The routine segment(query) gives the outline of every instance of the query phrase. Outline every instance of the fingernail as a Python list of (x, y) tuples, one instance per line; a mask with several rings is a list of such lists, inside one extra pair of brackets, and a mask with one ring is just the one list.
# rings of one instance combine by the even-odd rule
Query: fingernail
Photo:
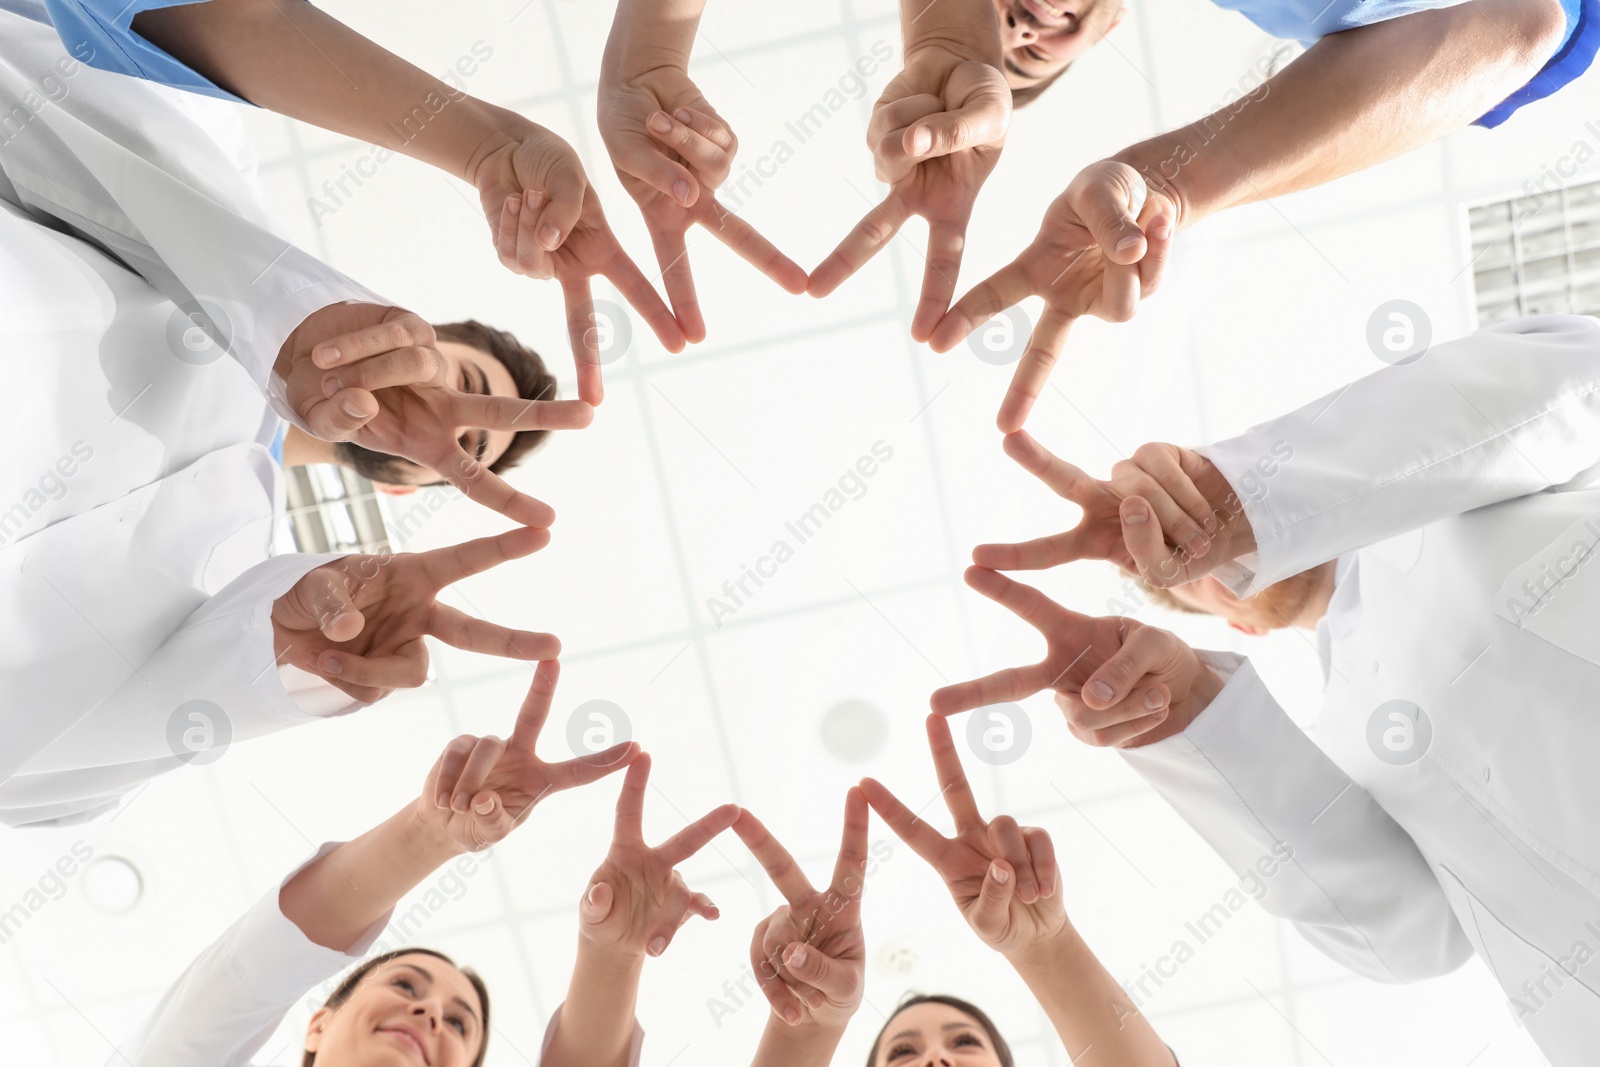
[(340, 404), (345, 413), (353, 417), (362, 417), (363, 413), (360, 406), (354, 398), (347, 398)]
[(1130, 250), (1136, 247), (1143, 240), (1142, 236), (1130, 234), (1119, 241), (1116, 246), (1117, 251), (1122, 252)]
[(1204, 553), (1208, 546), (1208, 542), (1205, 537), (1197, 533), (1188, 538), (1185, 543), (1186, 547), (1192, 555), (1199, 555)]
[(1145, 696), (1144, 701), (1146, 707), (1153, 710), (1160, 708), (1164, 702), (1163, 698), (1159, 691), (1155, 690), (1148, 690)]
[(651, 129), (659, 133), (663, 133), (670, 132), (672, 125), (671, 121), (665, 113), (657, 112), (652, 114), (649, 120), (649, 125)]
[(322, 350), (323, 352), (322, 361), (325, 366), (331, 366), (338, 363), (341, 357), (340, 350), (336, 347), (331, 347)]
[(338, 393), (343, 388), (341, 379), (337, 377), (330, 377), (324, 381), (324, 392), (325, 396), (330, 398)]
[(649, 943), (648, 950), (652, 956), (658, 956), (665, 950), (667, 943), (664, 937), (658, 936)]
[(693, 116), (691, 111), (686, 108), (680, 108), (674, 112), (674, 116), (682, 123), (686, 125), (692, 125)]
[(342, 673), (342, 667), (338, 659), (330, 657), (322, 663), (322, 669), (325, 674), (338, 675)]
[(514, 196), (509, 198), (505, 206), (507, 213), (513, 216), (517, 216), (520, 212), (521, 208), (521, 198)]
[(1124, 521), (1130, 525), (1137, 525), (1145, 523), (1148, 517), (1147, 512), (1142, 508), (1135, 508), (1129, 511)]
[(1010, 880), (1011, 876), (1009, 872), (1002, 868), (997, 864), (991, 864), (991, 873), (995, 882), (999, 884), (1007, 884)]
[(597, 882), (590, 890), (588, 894), (588, 901), (592, 904), (597, 904), (599, 900), (601, 884)]
[(441, 792), (436, 798), (436, 807), (443, 809), (449, 808), (449, 796)]
[(912, 136), (912, 154), (920, 156), (931, 150), (933, 139), (932, 130), (924, 125), (915, 129)]
[(674, 193), (681, 205), (688, 206), (690, 192), (690, 188), (687, 181), (680, 179), (674, 185)]
[(545, 201), (547, 195), (545, 189), (534, 189), (526, 192), (522, 198), (526, 206), (535, 210), (542, 206)]
[(560, 243), (561, 233), (559, 229), (553, 225), (548, 224), (540, 230), (540, 240), (542, 245), (548, 250), (552, 250)]
[(302, 658), (303, 665), (314, 670), (318, 669), (318, 665), (319, 655), (314, 651), (307, 651)]
[(802, 945), (793, 950), (788, 961), (789, 966), (794, 967), (805, 967), (808, 957), (806, 948)]
[(1086, 694), (1103, 703), (1110, 702), (1115, 694), (1108, 684), (1100, 680), (1094, 680), (1085, 689)]
[(492, 799), (487, 799), (482, 803), (474, 808), (475, 812), (481, 815), (487, 815), (494, 809), (494, 803)]

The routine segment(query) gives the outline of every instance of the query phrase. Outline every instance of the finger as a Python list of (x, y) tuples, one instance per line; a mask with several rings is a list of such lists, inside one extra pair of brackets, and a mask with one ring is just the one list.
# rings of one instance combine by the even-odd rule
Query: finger
[(964, 579), (969, 587), (1005, 607), (1048, 637), (1061, 627), (1072, 623), (1083, 617), (1060, 606), (1037, 589), (985, 568), (973, 566), (964, 571)]
[(637, 742), (623, 742), (594, 754), (546, 766), (552, 792), (573, 788), (597, 781), (632, 763), (642, 751)]
[(763, 868), (774, 885), (790, 904), (797, 906), (816, 892), (792, 856), (754, 814), (744, 809), (731, 827)]
[(871, 210), (810, 275), (807, 290), (814, 298), (827, 296), (883, 249), (909, 218), (910, 210), (903, 199), (893, 194)]
[(539, 211), (534, 230), (538, 249), (546, 253), (553, 252), (561, 246), (576, 226), (582, 213), (587, 189), (587, 182), (581, 171), (565, 166), (559, 166), (549, 175), (544, 203)]
[(580, 920), (587, 928), (599, 925), (610, 915), (615, 903), (615, 893), (611, 886), (604, 882), (594, 882), (584, 895), (580, 903)]
[(1075, 530), (1018, 543), (983, 544), (973, 547), (972, 559), (977, 566), (992, 570), (1037, 570), (1050, 568), (1085, 557), (1077, 549), (1078, 538)]
[(510, 530), (497, 535), (478, 538), (458, 544), (417, 554), (416, 559), (430, 583), (439, 589), (514, 559), (522, 558), (546, 546), (551, 538), (548, 529), (523, 527)]
[[(881, 156), (892, 148), (905, 162), (907, 169), (915, 163), (906, 156), (902, 136), (908, 127), (919, 120), (942, 112), (945, 107), (943, 99), (934, 93), (918, 93), (875, 106), (866, 132), (867, 145)], [(893, 141), (892, 146), (884, 142), (886, 138)]]
[(654, 130), (647, 130), (652, 135), (648, 138), (631, 135), (623, 141), (621, 150), (613, 155), (613, 161), (619, 171), (637, 178), (681, 206), (688, 207), (695, 203), (700, 193), (699, 182), (689, 169), (669, 156), (660, 146)]
[(346, 577), (335, 569), (319, 570), (312, 572), (313, 581), (308, 584), (307, 601), (322, 635), (331, 641), (340, 642), (350, 641), (360, 634), (365, 625), (365, 616), (355, 605)]
[[(511, 194), (506, 197), (502, 206), (495, 235), (496, 253), (502, 265), (519, 274), (533, 274), (535, 265), (524, 260), (519, 253), (519, 231), (524, 222), (524, 203), (522, 194)], [(526, 212), (530, 219), (534, 212)]]
[(829, 999), (843, 1000), (854, 993), (855, 982), (847, 969), (816, 948), (796, 941), (787, 947), (782, 957), (783, 966), (789, 974)]
[(1016, 875), (1015, 890), (1018, 899), (1025, 904), (1034, 903), (1038, 898), (1037, 878), (1032, 870), (1026, 843), (1021, 828), (1012, 817), (1001, 815), (990, 824), (990, 839), (1000, 856)]
[(459, 428), (476, 428), (496, 430), (520, 431), (537, 429), (562, 430), (587, 428), (593, 421), (594, 409), (592, 404), (582, 399), (566, 400), (542, 400), (455, 392), (448, 401), (443, 413)]
[(1163, 711), (1096, 731), (1087, 731), (1084, 733), (1093, 740), (1089, 743), (1102, 747), (1136, 747), (1132, 744), (1161, 725), (1167, 719), (1167, 710)]
[(1080, 693), (1074, 698), (1069, 694), (1073, 704), (1069, 717), (1070, 724), (1082, 730), (1102, 730), (1131, 721), (1165, 713), (1171, 693), (1164, 684), (1138, 682), (1125, 698), (1104, 706), (1096, 699), (1093, 706)]
[(1144, 580), (1153, 586), (1168, 587), (1186, 582), (1190, 577), (1186, 564), (1193, 557), (1187, 553), (1180, 554), (1170, 549), (1155, 513), (1148, 502), (1138, 496), (1130, 496), (1120, 503), (1119, 512), (1124, 544)]
[(658, 957), (666, 951), (677, 931), (688, 917), (689, 891), (679, 883), (670, 891), (661, 908), (662, 916), (655, 929), (646, 935), (646, 953), (653, 957)]
[(425, 682), (428, 660), (425, 646), (420, 636), (400, 645), (391, 655), (370, 657), (333, 649), (312, 650), (308, 652), (308, 667), (332, 681), (378, 689), (417, 688)]
[(686, 340), (691, 343), (699, 343), (706, 338), (706, 330), (703, 315), (698, 299), (683, 232), (652, 231), (651, 236), (669, 303)]
[(868, 849), (869, 809), (865, 795), (858, 786), (847, 791), (844, 816), (844, 827), (831, 888), (851, 899), (857, 899), (863, 891)]
[(725, 121), (712, 111), (685, 107), (680, 107), (673, 112), (673, 117), (709, 139), (730, 154), (737, 153), (738, 139)]
[(561, 647), (558, 638), (551, 634), (504, 628), (489, 621), (475, 618), (447, 605), (434, 603), (425, 631), (455, 648), (476, 653), (528, 661), (553, 659), (559, 655)]
[(928, 343), (935, 352), (947, 352), (994, 315), (1018, 303), (1033, 293), (1033, 287), (1028, 275), (1025, 259), (1030, 253), (1024, 254), (971, 289), (940, 319), (931, 332)]
[(548, 716), (560, 674), (560, 663), (552, 659), (538, 663), (528, 691), (521, 706), (508, 743), (513, 749), (532, 752)]
[(1002, 432), (1008, 434), (1020, 431), (1035, 402), (1047, 383), (1050, 374), (1063, 349), (1074, 318), (1056, 311), (1047, 305), (1030, 337), (1028, 346), (1019, 363), (1002, 404), (997, 423)]
[(880, 783), (872, 778), (862, 779), (860, 786), (870, 806), (900, 839), (906, 843), (922, 859), (937, 868), (949, 840), (922, 820)]
[(1126, 699), (1149, 673), (1169, 659), (1172, 637), (1164, 631), (1151, 627), (1140, 626), (1126, 638), (1120, 647), (1093, 671), (1082, 687), (1082, 698), (1090, 708), (1107, 709)]
[[(1203, 542), (1215, 530), (1216, 520), (1210, 503), (1195, 484), (1193, 478), (1180, 462), (1181, 453), (1170, 446), (1146, 445), (1136, 450), (1132, 458), (1133, 463), (1156, 482), (1178, 508), (1193, 521)], [(1200, 554), (1209, 546), (1189, 544), (1190, 551)]]
[(312, 358), (315, 365), (324, 369), (356, 364), (387, 352), (415, 347), (430, 348), (436, 346), (437, 338), (433, 326), (419, 316), (399, 308), (391, 308), (380, 323), (319, 342), (313, 347)]
[(946, 805), (954, 818), (958, 833), (976, 829), (981, 830), (986, 825), (980, 813), (955, 745), (947, 717), (932, 714), (926, 721), (927, 735), (936, 773)]
[(709, 200), (710, 215), (698, 220), (726, 246), (789, 292), (796, 295), (806, 292), (809, 279), (804, 269), (780, 251), (748, 223), (714, 200)]
[(516, 236), (516, 252), (519, 272), (538, 279), (547, 279), (555, 275), (555, 261), (550, 250), (544, 247), (540, 234), (540, 221), (549, 201), (548, 191), (541, 187), (526, 189), (523, 195)]
[(677, 833), (656, 848), (658, 855), (671, 866), (675, 867), (697, 853), (721, 833), (731, 827), (740, 816), (741, 808), (734, 804), (727, 804), (714, 809)]
[(1103, 490), (1103, 483), (1086, 474), (1083, 470), (1051, 453), (1025, 431), (1020, 430), (1006, 434), (1003, 440), (1003, 448), (1007, 455), (1053, 490), (1056, 494), (1081, 506), (1093, 502)]
[(1017, 702), (1048, 688), (1052, 673), (1044, 663), (1029, 666), (1007, 668), (973, 680), (943, 687), (935, 691), (930, 698), (931, 710), (942, 716), (948, 716), (1000, 703)]
[[(1164, 542), (1183, 547), (1190, 559), (1205, 554), (1211, 544), (1198, 523), (1169, 495), (1164, 487), (1154, 480), (1145, 479), (1139, 495), (1130, 495), (1124, 500), (1141, 500), (1147, 507), (1130, 509), (1129, 516), (1144, 516), (1153, 511), (1157, 528), (1155, 532)], [(1119, 518), (1122, 513), (1123, 504), (1119, 504)]]
[(469, 735), (461, 735), (451, 741), (442, 752), (429, 778), (431, 794), (437, 807), (443, 809), (450, 808), (456, 784), (477, 741), (476, 737)]
[(313, 436), (323, 441), (334, 442), (350, 440), (380, 412), (380, 405), (371, 392), (361, 389), (347, 388), (338, 392), (333, 396), (314, 401), (303, 413), (306, 424)]
[(918, 159), (929, 159), (1003, 141), (1009, 124), (1010, 109), (1004, 96), (996, 93), (977, 93), (965, 105), (953, 110), (944, 110), (920, 120), (905, 131), (903, 143), (908, 154)]
[(1038, 880), (1038, 888), (1040, 896), (1046, 898), (1053, 897), (1059, 887), (1059, 868), (1053, 843), (1047, 831), (1037, 827), (1025, 827), (1022, 832), (1028, 851), (1031, 864)]
[(1136, 313), (1140, 295), (1140, 276), (1137, 264), (1122, 265), (1106, 262), (1101, 280), (1101, 292), (1090, 313), (1108, 322), (1123, 322), (1131, 320)]
[(1015, 892), (1016, 876), (1014, 871), (1004, 860), (994, 860), (990, 864), (978, 897), (968, 915), (968, 922), (980, 936), (991, 941), (999, 940), (1009, 926), (1009, 908)]
[(1073, 198), (1073, 206), (1078, 217), (1093, 235), (1110, 264), (1129, 265), (1137, 263), (1147, 251), (1146, 237), (1129, 209), (1136, 197), (1135, 185), (1143, 190), (1144, 180), (1132, 167), (1116, 166), (1101, 172), (1100, 176), (1078, 192)]
[(930, 223), (928, 247), (921, 295), (912, 322), (911, 337), (920, 343), (927, 341), (948, 310), (954, 294), (964, 248), (967, 217), (954, 222)]
[(442, 380), (445, 367), (444, 359), (437, 349), (430, 347), (411, 347), (392, 351), (330, 370), (322, 380), (323, 395), (330, 397), (346, 388), (374, 391), (380, 389)]
[(469, 454), (455, 442), (450, 455), (442, 462), (420, 461), (474, 502), (511, 519), (522, 526), (546, 529), (555, 521), (555, 512), (549, 505), (518, 491), (488, 467)]
[(482, 788), (493, 768), (505, 751), (506, 745), (501, 739), (493, 737), (482, 737), (475, 745), (456, 783), (452, 796), (452, 809), (458, 812), (466, 812), (472, 799)]
[(1138, 263), (1141, 298), (1149, 297), (1157, 291), (1171, 253), (1175, 227), (1170, 215), (1158, 211), (1144, 224), (1148, 250)]
[(663, 346), (673, 353), (682, 351), (686, 338), (681, 326), (648, 280), (633, 261), (618, 246), (612, 262), (603, 273), (631, 307), (643, 316)]
[[(668, 147), (690, 165), (695, 173), (713, 190), (722, 184), (731, 169), (733, 156), (729, 149), (677, 118), (658, 111), (650, 116), (646, 123), (646, 129), (657, 142)], [(695, 201), (678, 198), (678, 202), (686, 207), (691, 206)], [(676, 187), (672, 195), (677, 198)]]
[(697, 892), (691, 896), (688, 908), (690, 913), (710, 920), (714, 920), (720, 917), (720, 909), (709, 896), (703, 893)]
[(759, 987), (777, 1016), (791, 1026), (800, 1023), (804, 1015), (799, 999), (784, 980), (779, 971), (780, 960), (767, 952), (764, 946), (765, 929), (758, 926), (750, 948), (750, 963)]
[(648, 780), (651, 767), (651, 760), (648, 754), (641, 753), (629, 766), (617, 801), (614, 825), (614, 839), (616, 843), (643, 844), (642, 824)]

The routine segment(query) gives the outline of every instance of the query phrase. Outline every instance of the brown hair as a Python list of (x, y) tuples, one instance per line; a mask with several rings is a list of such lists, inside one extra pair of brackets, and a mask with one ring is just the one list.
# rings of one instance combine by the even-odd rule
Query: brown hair
[[(453, 960), (442, 952), (424, 948), (404, 948), (380, 954), (364, 962), (350, 972), (324, 1003), (324, 1007), (335, 1011), (348, 1001), (364, 978), (380, 966), (401, 956), (419, 954), (435, 957), (452, 966), (456, 966)], [(469, 979), (478, 997), (481, 1009), (482, 1044), (470, 1067), (482, 1067), (485, 1058), (489, 1034), (490, 1004), (486, 985), (477, 973), (469, 969), (462, 969), (462, 973)], [(302, 1067), (312, 1067), (317, 1053), (308, 1050), (303, 1052)]]
[[(510, 372), (520, 397), (526, 400), (551, 400), (557, 397), (557, 381), (537, 352), (523, 345), (514, 335), (473, 320), (434, 325), (437, 340), (468, 345), (496, 359)], [(402, 481), (399, 465), (404, 461), (392, 455), (367, 449), (349, 442), (338, 442), (335, 448), (340, 457), (358, 473), (372, 481), (395, 483)], [(548, 437), (548, 429), (516, 431), (505, 451), (488, 469), (500, 475), (517, 464)], [(443, 480), (424, 484), (442, 486)]]
[(899, 1014), (910, 1008), (923, 1004), (937, 1004), (953, 1008), (967, 1015), (977, 1022), (992, 1043), (1002, 1067), (1014, 1067), (1014, 1058), (1009, 1046), (989, 1016), (978, 1007), (965, 1000), (949, 995), (908, 994), (901, 1001), (874, 1039), (870, 1049), (866, 1067), (874, 1067), (885, 1034)]
[(1212, 614), (1179, 599), (1168, 588), (1150, 585), (1142, 576), (1126, 571), (1146, 598), (1170, 610), (1183, 613), (1202, 615)]

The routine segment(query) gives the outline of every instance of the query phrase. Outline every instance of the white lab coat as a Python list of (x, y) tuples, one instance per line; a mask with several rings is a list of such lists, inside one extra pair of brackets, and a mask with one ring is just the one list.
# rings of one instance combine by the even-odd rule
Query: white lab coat
[[(1266, 909), (1291, 921), (1324, 953), (1376, 981), (1405, 982), (1449, 972), (1476, 951), (1498, 977), (1513, 1013), (1555, 1065), (1593, 1064), (1600, 1044), (1600, 823), (1600, 554), (1588, 555), (1600, 532), (1600, 321), (1550, 315), (1497, 326), (1435, 348), (1414, 365), (1386, 368), (1304, 408), (1199, 451), (1213, 461), (1243, 501), (1259, 550), (1217, 574), (1239, 595), (1336, 558), (1336, 591), (1316, 634), (1327, 686), (1310, 737), (1295, 726), (1241, 656), (1205, 653), (1227, 685), (1183, 733), (1122, 754), (1241, 875), (1266, 856)], [(1432, 737), (1407, 709), (1398, 720), (1390, 701), (1409, 701), (1425, 714)], [(1524, 590), (1529, 570), (1546, 577)]]
[[(385, 951), (387, 946), (374, 944), (389, 924), (392, 910), (374, 924), (344, 953), (315, 944), (282, 912), (279, 900), (282, 887), (308, 864), (338, 847), (339, 843), (326, 843), (317, 853), (290, 873), (198, 957), (172, 985), (133, 1033), (120, 1041), (104, 1067), (248, 1067), (297, 1002), (309, 999), (318, 1007), (339, 983), (330, 980), (374, 950)], [(636, 1020), (627, 1067), (638, 1067), (645, 1033)], [(268, 1052), (272, 1061), (300, 1063), (299, 1042), (290, 1053), (287, 1045)], [(547, 1027), (540, 1054), (541, 1063), (553, 1039), (560, 1016), (559, 1006)], [(494, 988), (489, 988), (491, 1012), (496, 1008)], [(516, 1011), (516, 1006), (498, 1005), (498, 1011)], [(470, 968), (470, 960), (456, 961)]]
[[(281, 421), (264, 396), (281, 341), (313, 310), (340, 301), (381, 299), (272, 234), (260, 199), (230, 153), (190, 118), (173, 90), (85, 67), (70, 60), (50, 27), (0, 9), (0, 340), (6, 386), (0, 430), (0, 724), (0, 820), (11, 825), (82, 820), (115, 807), (117, 797), (181, 763), (168, 732), (177, 708), (200, 699), (223, 709), (235, 742), (305, 721), (333, 688), (315, 682), (303, 706), (285, 692), (285, 678), (310, 676), (275, 664), (269, 614), (272, 602), (309, 570), (337, 556), (270, 555), (282, 503), (281, 472), (267, 450)], [(187, 327), (176, 304), (199, 297), (231, 321), (232, 356), (198, 367), (177, 358)]]

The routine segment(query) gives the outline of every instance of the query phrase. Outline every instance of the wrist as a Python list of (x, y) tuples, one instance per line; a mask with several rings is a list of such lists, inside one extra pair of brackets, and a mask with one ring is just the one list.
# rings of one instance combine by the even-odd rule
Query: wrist
[(1032, 939), (1025, 945), (1015, 950), (1003, 953), (1007, 960), (1024, 979), (1060, 967), (1062, 961), (1085, 948), (1084, 943), (1069, 919), (1064, 919), (1061, 927), (1056, 931), (1043, 937)]
[(463, 854), (466, 850), (449, 835), (446, 825), (449, 813), (434, 808), (433, 798), (419, 797), (398, 816), (401, 846), (410, 850), (420, 863), (431, 864), (430, 870)]
[(1131, 167), (1143, 177), (1151, 194), (1161, 195), (1171, 203), (1174, 215), (1174, 232), (1210, 213), (1207, 205), (1197, 202), (1195, 191), (1197, 168), (1204, 168), (1200, 151), (1188, 135), (1188, 129), (1179, 129), (1130, 146), (1110, 157), (1112, 161)]

